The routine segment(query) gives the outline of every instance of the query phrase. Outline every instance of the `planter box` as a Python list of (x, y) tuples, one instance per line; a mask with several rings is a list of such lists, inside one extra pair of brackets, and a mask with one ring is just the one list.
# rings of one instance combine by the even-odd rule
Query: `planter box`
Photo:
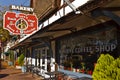
[(16, 69), (21, 69), (21, 66), (17, 66), (16, 64)]

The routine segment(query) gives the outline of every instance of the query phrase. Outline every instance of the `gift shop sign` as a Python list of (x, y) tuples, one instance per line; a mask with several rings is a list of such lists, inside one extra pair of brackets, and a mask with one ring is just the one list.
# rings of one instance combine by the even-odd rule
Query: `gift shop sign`
[(30, 34), (34, 31), (38, 29), (38, 21), (36, 16), (31, 14), (27, 14), (19, 13), (18, 14), (13, 12), (6, 12), (4, 16), (4, 22), (3, 20), (4, 27), (3, 25), (4, 29), (6, 29), (11, 32), (11, 33), (20, 35), (21, 34)]

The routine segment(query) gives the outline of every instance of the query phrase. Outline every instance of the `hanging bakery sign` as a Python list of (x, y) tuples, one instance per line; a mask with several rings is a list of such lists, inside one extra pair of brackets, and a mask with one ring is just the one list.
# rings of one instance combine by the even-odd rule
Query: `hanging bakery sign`
[(28, 14), (18, 13), (18, 14), (14, 12), (6, 12), (4, 15), (4, 21), (3, 22), (4, 26), (3, 24), (4, 29), (6, 29), (10, 32), (14, 34), (19, 34), (17, 35), (24, 34), (31, 34), (38, 29), (38, 20), (36, 16), (32, 14)]
[(10, 8), (10, 9), (15, 10), (23, 11), (32, 12), (34, 11), (34, 9), (30, 7), (19, 6), (15, 5), (11, 5)]

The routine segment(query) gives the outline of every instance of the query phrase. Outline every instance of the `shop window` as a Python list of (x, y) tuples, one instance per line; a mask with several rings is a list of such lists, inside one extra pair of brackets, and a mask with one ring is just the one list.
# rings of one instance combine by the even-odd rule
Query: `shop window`
[[(98, 58), (101, 53), (114, 53), (115, 49), (116, 51), (117, 43), (116, 28), (107, 28), (103, 29), (97, 30), (92, 31), (91, 29), (91, 32), (85, 33), (81, 35), (75, 34), (65, 38), (63, 38), (57, 41), (59, 42), (57, 43), (59, 47), (58, 51), (60, 55), (60, 66), (64, 66), (62, 68), (74, 71), (79, 72), (88, 73), (86, 74), (91, 74), (91, 71), (95, 70), (94, 69), (94, 65), (96, 62)], [(73, 69), (70, 69), (71, 68)]]

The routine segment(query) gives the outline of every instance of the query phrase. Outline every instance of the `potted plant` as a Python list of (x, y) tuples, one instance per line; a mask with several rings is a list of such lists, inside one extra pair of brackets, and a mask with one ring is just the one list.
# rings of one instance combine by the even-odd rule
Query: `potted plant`
[(82, 73), (85, 73), (85, 63), (83, 62), (81, 62), (82, 69), (81, 70)]
[(25, 58), (24, 54), (21, 54), (19, 58), (18, 59), (18, 63), (21, 67), (22, 72), (26, 72), (26, 66), (24, 64), (24, 58)]

